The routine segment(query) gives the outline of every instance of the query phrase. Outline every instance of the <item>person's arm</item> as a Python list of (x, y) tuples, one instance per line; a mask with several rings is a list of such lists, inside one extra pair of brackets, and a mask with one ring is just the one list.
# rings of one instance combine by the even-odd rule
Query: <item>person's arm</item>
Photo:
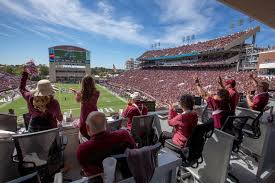
[(126, 108), (123, 110), (122, 115), (122, 116), (126, 118), (127, 117), (128, 117), (129, 112), (131, 109), (130, 105), (131, 107), (132, 105), (132, 100), (128, 100), (128, 104)]
[(253, 83), (255, 87), (258, 85), (258, 81), (256, 79), (253, 75), (254, 74), (250, 74), (249, 77)]
[(26, 101), (29, 95), (29, 91), (26, 89), (26, 85), (29, 74), (25, 71), (25, 68), (24, 71), (23, 71), (20, 83), (19, 90), (23, 97), (24, 99), (25, 97)]
[(177, 115), (173, 117), (174, 116), (169, 116), (168, 118), (168, 122), (169, 126), (176, 126), (181, 124), (182, 122), (182, 118), (181, 114), (177, 114)]
[(72, 88), (68, 89), (71, 90), (75, 96), (75, 100), (78, 102), (82, 101), (81, 100), (81, 92), (76, 90)]
[(197, 89), (199, 93), (199, 95), (201, 95), (206, 101), (208, 99), (209, 95), (209, 93), (203, 89), (198, 78), (196, 78), (195, 81)]
[(75, 95), (75, 99), (77, 102), (81, 102), (81, 93), (80, 92), (76, 92)]
[(253, 108), (254, 104), (253, 101), (248, 93), (247, 92), (246, 97), (247, 103), (249, 108)]
[(63, 120), (63, 116), (61, 111), (59, 102), (57, 101), (56, 100), (55, 114), (55, 118), (60, 122)]
[(174, 126), (178, 125), (181, 121), (181, 115), (178, 115), (176, 111), (175, 112), (175, 107), (171, 105), (169, 105), (168, 120), (169, 127), (170, 126)]
[(223, 90), (225, 88), (223, 84), (222, 78), (219, 76), (218, 83)]

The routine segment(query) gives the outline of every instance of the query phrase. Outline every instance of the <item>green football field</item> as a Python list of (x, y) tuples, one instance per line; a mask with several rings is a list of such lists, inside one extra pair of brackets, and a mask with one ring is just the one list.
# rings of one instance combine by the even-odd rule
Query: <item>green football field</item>
[[(55, 86), (60, 90), (56, 92), (55, 97), (59, 102), (63, 113), (67, 111), (68, 113), (71, 109), (74, 117), (79, 117), (80, 111), (80, 104), (75, 101), (74, 96), (72, 93), (67, 93), (61, 92), (61, 88), (67, 89), (72, 88), (76, 89), (80, 89), (80, 85), (78, 84), (56, 84)], [(116, 96), (112, 94), (107, 90), (101, 86), (97, 84), (97, 88), (100, 92), (100, 97), (98, 103), (98, 108), (101, 112), (102, 109), (107, 114), (114, 111), (116, 112), (120, 109), (122, 109), (126, 106), (126, 102)], [(20, 116), (28, 111), (27, 106), (25, 101), (22, 97), (8, 104), (0, 106), (0, 112), (6, 112), (11, 108), (15, 109), (16, 116)]]

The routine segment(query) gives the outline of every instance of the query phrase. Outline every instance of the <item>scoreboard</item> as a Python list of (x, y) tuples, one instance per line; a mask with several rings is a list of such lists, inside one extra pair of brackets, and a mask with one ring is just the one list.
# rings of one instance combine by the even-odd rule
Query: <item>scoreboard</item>
[(52, 62), (58, 62), (80, 64), (89, 64), (90, 62), (90, 55), (89, 51), (81, 51), (69, 50), (65, 50), (50, 48), (49, 51), (49, 61)]

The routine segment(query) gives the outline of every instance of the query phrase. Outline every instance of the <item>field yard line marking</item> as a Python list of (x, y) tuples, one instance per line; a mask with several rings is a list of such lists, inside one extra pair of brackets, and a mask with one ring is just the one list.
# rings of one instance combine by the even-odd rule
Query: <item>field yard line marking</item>
[(65, 110), (77, 110), (81, 108), (69, 108), (67, 109), (62, 109)]
[(1, 105), (0, 104), (0, 108), (2, 108), (11, 103), (23, 97), (21, 96), (16, 97), (13, 101), (11, 101), (7, 102)]
[(112, 92), (105, 87), (101, 85), (97, 84), (97, 86), (101, 88), (111, 94), (116, 97), (120, 100), (126, 103), (128, 103), (126, 102), (128, 101), (123, 98), (117, 95), (116, 93)]
[(104, 109), (108, 114), (110, 112), (108, 108), (104, 108)]
[(114, 109), (110, 107), (109, 106), (109, 111), (112, 112), (114, 112)]

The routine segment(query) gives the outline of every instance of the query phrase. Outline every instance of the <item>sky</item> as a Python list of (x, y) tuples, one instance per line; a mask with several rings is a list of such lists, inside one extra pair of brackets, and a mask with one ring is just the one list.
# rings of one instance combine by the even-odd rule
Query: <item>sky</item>
[[(26, 62), (30, 59), (34, 59), (36, 63), (43, 64), (48, 64), (49, 60), (48, 48), (57, 45), (75, 45), (91, 51), (91, 67), (99, 66), (112, 68), (113, 64), (118, 68), (124, 68), (125, 61), (130, 58), (136, 58), (146, 51), (150, 49), (152, 44), (156, 43), (160, 43), (160, 49), (178, 46), (187, 43), (182, 41), (183, 37), (195, 35), (195, 39), (192, 42), (204, 41), (243, 30), (245, 30), (250, 27), (260, 26), (261, 30), (256, 39), (256, 44), (260, 46), (275, 45), (275, 30), (266, 26), (255, 20), (251, 22), (248, 17), (214, 0), (81, 0), (0, 0), (0, 64), (22, 64)], [(239, 26), (240, 18), (244, 21), (243, 25)], [(230, 28), (231, 23), (236, 26)]]

